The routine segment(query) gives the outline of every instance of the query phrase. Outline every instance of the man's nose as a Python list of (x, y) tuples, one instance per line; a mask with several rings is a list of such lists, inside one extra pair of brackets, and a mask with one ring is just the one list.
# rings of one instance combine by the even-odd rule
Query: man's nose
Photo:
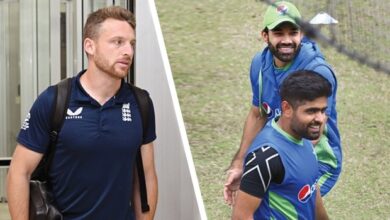
[(292, 43), (292, 39), (288, 34), (284, 34), (286, 35), (283, 35), (281, 42), (283, 44), (291, 44)]
[(324, 123), (325, 119), (326, 119), (326, 115), (325, 112), (319, 111), (315, 114), (315, 121), (317, 122)]
[(123, 49), (124, 56), (125, 55), (132, 57), (134, 53), (135, 47), (134, 49), (134, 45), (133, 45), (129, 43), (130, 44), (126, 44)]

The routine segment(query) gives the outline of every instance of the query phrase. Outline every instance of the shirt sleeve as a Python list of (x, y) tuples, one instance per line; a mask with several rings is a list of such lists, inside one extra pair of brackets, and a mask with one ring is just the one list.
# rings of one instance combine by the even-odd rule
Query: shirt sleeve
[(143, 141), (143, 144), (147, 144), (155, 140), (156, 139), (155, 122), (155, 115), (153, 102), (148, 93), (148, 101), (149, 105), (148, 114), (148, 124), (146, 132), (146, 136), (145, 134)]
[(278, 184), (282, 183), (284, 176), (285, 171), (282, 162), (278, 153), (274, 148), (268, 146), (264, 146), (251, 153), (246, 157), (244, 171), (239, 189), (251, 195), (259, 198), (263, 198), (271, 182)]
[(257, 53), (252, 60), (250, 68), (250, 79), (252, 91), (252, 105), (255, 106), (259, 107), (260, 106), (259, 89), (259, 73), (261, 65), (261, 53)]
[(39, 153), (45, 153), (50, 141), (50, 118), (52, 114), (52, 110), (55, 91), (55, 88), (52, 86), (40, 94), (33, 104), (25, 119), (22, 123), (21, 129), (17, 137), (17, 142), (21, 144), (29, 149)]

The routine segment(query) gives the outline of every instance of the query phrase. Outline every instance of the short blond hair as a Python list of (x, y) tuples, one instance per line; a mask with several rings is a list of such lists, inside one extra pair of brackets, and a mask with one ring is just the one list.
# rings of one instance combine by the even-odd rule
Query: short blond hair
[(135, 20), (134, 14), (128, 10), (124, 8), (117, 6), (112, 6), (108, 7), (102, 8), (90, 14), (89, 15), (86, 22), (84, 26), (83, 35), (83, 42), (86, 38), (95, 39), (98, 37), (99, 30), (102, 23), (106, 20), (110, 18), (117, 20), (124, 21), (125, 21), (135, 30), (136, 23)]

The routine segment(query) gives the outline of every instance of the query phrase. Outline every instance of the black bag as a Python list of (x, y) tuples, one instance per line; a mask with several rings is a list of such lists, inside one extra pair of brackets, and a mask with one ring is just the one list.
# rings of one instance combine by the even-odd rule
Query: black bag
[(55, 86), (55, 99), (54, 101), (55, 105), (53, 109), (51, 120), (51, 126), (50, 143), (48, 148), (42, 159), (33, 173), (30, 182), (29, 216), (29, 220), (62, 220), (63, 216), (62, 215), (55, 206), (50, 184), (48, 180), (49, 169), (53, 159), (57, 141), (57, 136), (65, 117), (66, 107), (68, 105), (71, 86), (71, 78), (63, 80)]
[(47, 181), (43, 182), (36, 180), (30, 180), (30, 195), (29, 220), (62, 220), (63, 216), (62, 215), (53, 204), (53, 198), (51, 192), (47, 185)]

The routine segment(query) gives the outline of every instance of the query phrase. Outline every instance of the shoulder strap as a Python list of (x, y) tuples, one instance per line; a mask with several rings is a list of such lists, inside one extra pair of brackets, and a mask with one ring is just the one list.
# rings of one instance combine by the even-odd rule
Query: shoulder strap
[[(135, 86), (131, 84), (129, 84), (132, 90), (133, 91), (139, 107), (142, 123), (143, 138), (147, 137), (146, 136), (148, 123), (149, 97), (146, 91)], [(137, 152), (136, 162), (137, 164), (137, 170), (140, 190), (141, 204), (142, 212), (148, 212), (150, 209), (147, 198), (147, 191), (146, 186), (145, 177), (141, 152), (141, 151), (140, 147)]]
[(55, 101), (56, 105), (55, 105), (52, 117), (52, 122), (51, 126), (53, 136), (57, 136), (62, 126), (65, 116), (69, 102), (71, 90), (71, 82), (72, 78), (68, 78), (59, 82), (56, 86), (56, 96)]
[(148, 95), (146, 91), (142, 89), (130, 84), (131, 88), (134, 93), (136, 100), (139, 106), (141, 117), (143, 128), (143, 137), (147, 136), (146, 135), (148, 123), (148, 117), (149, 103), (149, 99)]
[(62, 126), (69, 100), (71, 89), (71, 77), (63, 80), (54, 86), (54, 98), (52, 106), (50, 122), (50, 136), (49, 145), (47, 150), (36, 168), (32, 174), (31, 177), (32, 180), (37, 180), (44, 181), (48, 180), (49, 171), (54, 155), (57, 139), (58, 134)]
[(45, 173), (45, 177), (48, 177), (50, 167), (53, 159), (56, 148), (58, 134), (60, 131), (64, 121), (66, 112), (70, 97), (71, 91), (71, 82), (72, 78), (68, 78), (59, 82), (55, 87), (55, 93), (54, 104), (52, 113), (51, 118), (51, 123), (50, 142), (49, 147), (45, 155), (46, 159), (45, 168), (44, 167)]

